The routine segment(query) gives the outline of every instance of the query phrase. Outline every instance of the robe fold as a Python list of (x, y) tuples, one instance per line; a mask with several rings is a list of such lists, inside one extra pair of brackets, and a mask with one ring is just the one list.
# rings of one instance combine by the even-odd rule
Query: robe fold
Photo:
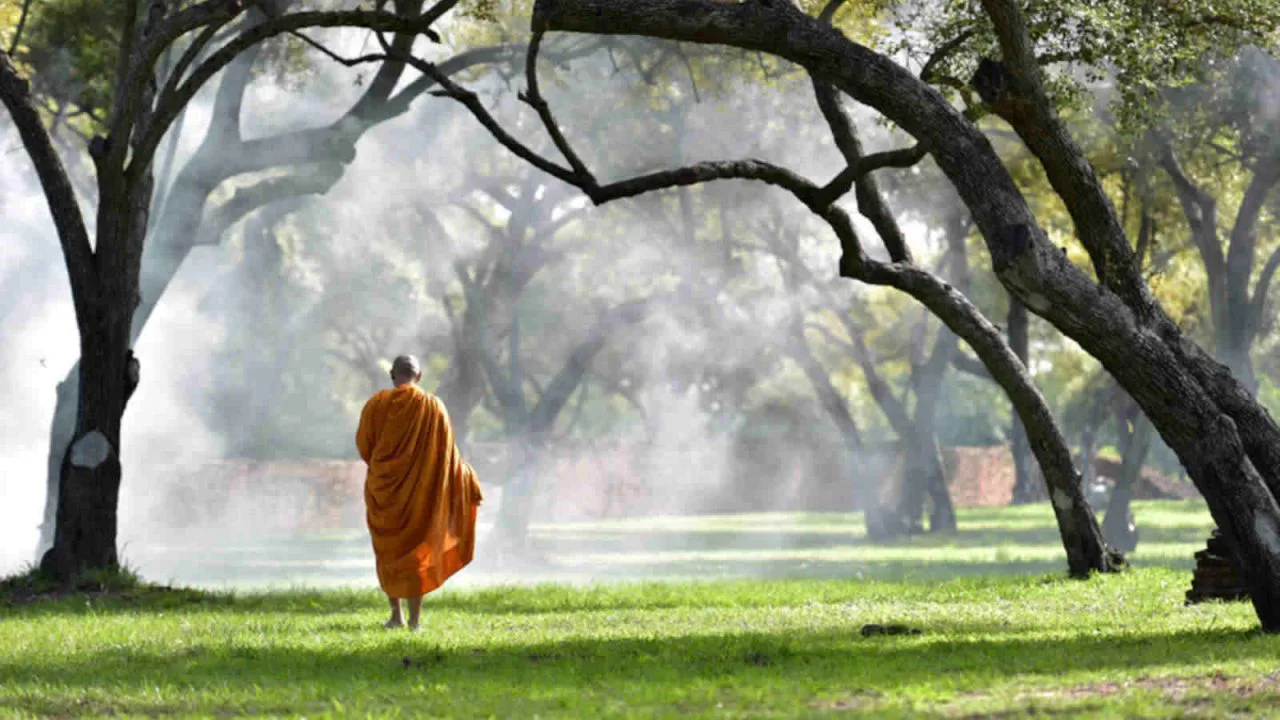
[(375, 394), (364, 406), (356, 436), (357, 448), (368, 466), (364, 493), (379, 582), (384, 592), (394, 598), (411, 598), (429, 593), (472, 560), (474, 554), (476, 517), (482, 494), (472, 467), (461, 459), (445, 408), (437, 398), (410, 384)]

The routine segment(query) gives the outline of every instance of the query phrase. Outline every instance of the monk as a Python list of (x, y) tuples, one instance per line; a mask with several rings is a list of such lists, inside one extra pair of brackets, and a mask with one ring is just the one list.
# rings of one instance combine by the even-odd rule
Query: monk
[(377, 392), (363, 407), (355, 444), (368, 467), (364, 494), (379, 583), (391, 606), (391, 617), (384, 625), (390, 629), (404, 626), (400, 600), (408, 600), (410, 631), (418, 630), (423, 596), (439, 587), (444, 581), (471, 562), (474, 554), (477, 509), (483, 498), (473, 468), (463, 461), (455, 444), (449, 419), (441, 401), (418, 387), (422, 375), (418, 360), (411, 355), (395, 358), (390, 373), (394, 388)]

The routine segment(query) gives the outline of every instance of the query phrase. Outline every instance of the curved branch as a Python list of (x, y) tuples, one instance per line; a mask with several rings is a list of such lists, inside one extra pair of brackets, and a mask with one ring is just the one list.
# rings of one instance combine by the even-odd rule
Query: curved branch
[(550, 432), (557, 418), (588, 370), (592, 361), (601, 350), (612, 333), (620, 325), (629, 325), (642, 321), (657, 301), (651, 298), (624, 303), (609, 310), (594, 325), (586, 338), (579, 342), (566, 361), (539, 397), (529, 416), (529, 430), (536, 435)]
[(927, 149), (922, 144), (917, 144), (910, 147), (875, 153), (862, 157), (857, 167), (859, 172), (864, 174), (887, 168), (905, 169), (916, 165), (928, 155)]
[(33, 0), (23, 0), (18, 21), (15, 27), (13, 36), (11, 39), (10, 46), (7, 51), (10, 56), (14, 55), (17, 50), (22, 34), (23, 34)]
[(856, 171), (855, 185), (859, 212), (874, 225), (892, 260), (896, 262), (912, 262), (912, 256), (899, 226), (883, 197), (875, 178), (861, 167), (864, 160), (863, 150), (850, 119), (841, 105), (835, 89), (829, 84), (813, 78), (813, 86), (819, 107), (831, 130), (837, 145), (849, 166)]
[(536, 65), (543, 34), (535, 33), (531, 39), (528, 49), (526, 64), (526, 72), (527, 92), (518, 96), (535, 110), (556, 147), (578, 176), (591, 176), (585, 165), (579, 156), (568, 143), (560, 127), (552, 115), (549, 106), (541, 94), (538, 83)]
[(1239, 326), (1236, 330), (1251, 341), (1254, 329), (1249, 289), (1249, 283), (1256, 259), (1257, 245), (1257, 223), (1267, 197), (1280, 180), (1280, 156), (1262, 160), (1250, 181), (1241, 202), (1231, 234), (1226, 261), (1226, 292), (1228, 300), (1228, 307), (1245, 316), (1232, 318)]
[(236, 190), (231, 198), (211, 212), (200, 226), (200, 237), (196, 244), (210, 245), (219, 243), (224, 233), (243, 218), (268, 204), (287, 199), (299, 199), (306, 195), (322, 195), (332, 188), (341, 177), (341, 169), (330, 166), (322, 168), (301, 168), (289, 176), (271, 178)]
[(935, 81), (936, 68), (976, 33), (974, 29), (970, 28), (963, 31), (955, 37), (942, 44), (934, 51), (921, 69), (920, 78), (925, 82), (931, 83)]
[(1280, 247), (1277, 247), (1269, 257), (1258, 279), (1250, 305), (1250, 318), (1249, 327), (1254, 333), (1261, 325), (1261, 321), (1268, 298), (1269, 290), (1275, 275), (1280, 266)]

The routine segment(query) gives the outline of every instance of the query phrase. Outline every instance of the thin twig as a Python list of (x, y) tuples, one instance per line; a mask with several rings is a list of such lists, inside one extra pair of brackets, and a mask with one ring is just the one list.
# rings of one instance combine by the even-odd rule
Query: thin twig
[(13, 56), (17, 50), (20, 40), (25, 28), (25, 26), (33, 0), (24, 0), (18, 22), (15, 28), (8, 52), (9, 56)]
[(322, 44), (300, 31), (295, 30), (287, 33), (298, 38), (336, 62), (347, 67), (352, 67), (373, 62), (381, 62), (389, 59), (387, 53), (370, 53), (352, 58), (346, 58), (339, 55)]

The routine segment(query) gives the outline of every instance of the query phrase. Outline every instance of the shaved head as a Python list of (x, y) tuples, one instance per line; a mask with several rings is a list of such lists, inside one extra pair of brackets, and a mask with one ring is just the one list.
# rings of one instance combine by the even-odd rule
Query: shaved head
[(421, 367), (417, 358), (412, 355), (402, 355), (395, 358), (392, 364), (390, 373), (393, 383), (398, 386), (408, 383), (417, 382), (421, 377)]

